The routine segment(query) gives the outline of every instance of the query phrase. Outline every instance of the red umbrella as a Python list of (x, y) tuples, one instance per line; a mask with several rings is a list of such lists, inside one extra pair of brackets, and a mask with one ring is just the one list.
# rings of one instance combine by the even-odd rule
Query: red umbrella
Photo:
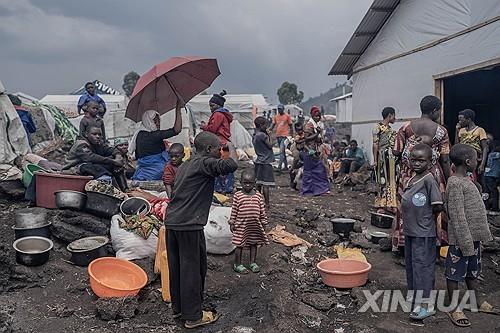
[(216, 59), (212, 59), (190, 56), (186, 57), (174, 57), (154, 66), (147, 72), (143, 74), (137, 82), (126, 111), (125, 117), (137, 122), (141, 121), (143, 113), (148, 110), (155, 110), (163, 114), (175, 108), (179, 98), (183, 105), (195, 96), (209, 87), (216, 78), (221, 74)]

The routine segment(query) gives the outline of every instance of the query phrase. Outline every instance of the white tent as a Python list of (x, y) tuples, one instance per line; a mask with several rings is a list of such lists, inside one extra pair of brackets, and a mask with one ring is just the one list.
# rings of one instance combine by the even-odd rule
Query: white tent
[[(436, 95), (444, 101), (442, 120), (451, 135), (456, 121), (456, 113), (461, 108), (479, 108), (486, 103), (479, 97), (488, 89), (494, 90), (494, 84), (485, 85), (481, 77), (497, 75), (500, 62), (500, 1), (496, 0), (375, 0), (331, 70), (330, 75), (345, 75), (352, 76), (353, 85), (352, 100), (352, 135), (367, 152), (371, 152), (372, 129), (380, 119), (380, 113), (384, 106), (396, 107), (398, 120), (409, 120), (420, 116), (419, 103), (424, 95)], [(452, 78), (456, 79), (465, 74), (475, 74), (476, 78), (471, 75), (468, 83), (463, 83), (463, 91), (467, 92), (480, 84), (482, 89), (468, 95), (468, 100), (459, 105), (446, 100), (459, 97), (464, 93), (456, 93), (452, 96), (446, 95), (457, 88), (447, 83), (447, 79)], [(483, 117), (482, 126), (490, 127), (486, 129), (498, 132), (500, 120), (500, 106), (493, 104), (479, 116)]]
[[(254, 127), (253, 121), (256, 115), (262, 113), (262, 110), (269, 110), (269, 105), (262, 94), (236, 94), (234, 95), (228, 95), (224, 96), (226, 99), (225, 107), (233, 114), (235, 120), (238, 120), (247, 130), (251, 131)], [(187, 106), (193, 114), (195, 122), (198, 126), (203, 121), (207, 121), (211, 113), (209, 106), (209, 101), (212, 96), (210, 95), (198, 95), (188, 102)]]

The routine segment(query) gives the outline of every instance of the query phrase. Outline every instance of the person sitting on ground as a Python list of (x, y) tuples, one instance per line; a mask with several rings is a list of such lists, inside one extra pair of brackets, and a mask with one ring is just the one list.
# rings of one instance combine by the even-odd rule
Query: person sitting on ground
[(169, 151), (170, 160), (167, 164), (164, 169), (162, 179), (165, 186), (166, 191), (169, 198), (172, 198), (172, 191), (177, 170), (179, 166), (183, 163), (183, 159), (185, 155), (184, 150), (184, 146), (179, 143), (174, 143), (170, 146)]
[(124, 174), (122, 162), (112, 158), (113, 148), (103, 142), (102, 131), (99, 127), (91, 127), (84, 133), (83, 138), (77, 139), (68, 153), (67, 158), (67, 163), (62, 170), (67, 170), (71, 168), (75, 168), (78, 174), (86, 176), (91, 176), (95, 179), (112, 180), (122, 192), (127, 190), (127, 184), (123, 182)]
[[(280, 152), (280, 159), (278, 163), (278, 170), (288, 170), (288, 164), (286, 156), (286, 150), (285, 141), (289, 135), (291, 131), (292, 125), (292, 120), (289, 114), (285, 113), (284, 105), (280, 104), (277, 109), (278, 109), (278, 114), (272, 118), (272, 124), (270, 128), (271, 133), (276, 126), (276, 138), (277, 142)], [(281, 168), (283, 164), (283, 169)]]
[(172, 128), (165, 130), (160, 130), (160, 116), (158, 112), (153, 110), (146, 111), (142, 116), (142, 120), (140, 128), (136, 131), (129, 145), (129, 154), (137, 160), (136, 172), (131, 179), (138, 181), (150, 181), (161, 180), (165, 166), (169, 159), (168, 153), (163, 140), (176, 136), (181, 132), (182, 128), (181, 101), (177, 102), (175, 113), (175, 121)]
[(234, 195), (229, 223), (232, 234), (233, 232), (232, 243), (236, 246), (235, 255), (235, 260), (233, 269), (236, 273), (243, 274), (247, 274), (248, 270), (242, 263), (242, 253), (245, 248), (250, 249), (250, 262), (249, 267), (252, 272), (257, 273), (261, 270), (256, 263), (257, 251), (258, 247), (269, 243), (264, 228), (267, 223), (267, 217), (263, 195), (259, 192), (255, 191), (255, 173), (253, 169), (245, 169), (241, 175), (241, 182), (242, 190), (238, 192)]
[[(455, 168), (455, 174), (449, 177), (446, 189), (447, 210), (449, 215), (448, 228), (449, 247), (445, 264), (445, 274), (449, 300), (455, 300), (454, 294), (459, 292), (459, 283), (465, 281), (468, 289), (476, 295), (468, 300), (476, 300), (472, 307), (486, 313), (498, 314), (499, 312), (486, 302), (478, 302), (477, 280), (481, 273), (481, 242), (491, 241), (492, 237), (489, 227), (486, 212), (480, 191), (466, 173), (476, 170), (478, 162), (477, 151), (469, 145), (457, 144), (450, 149), (449, 157)], [(453, 310), (447, 314), (454, 324), (461, 327), (466, 327), (472, 325), (460, 308), (457, 308), (455, 303)], [(407, 225), (405, 219), (405, 231)]]
[(19, 117), (21, 120), (27, 136), (30, 147), (33, 145), (31, 138), (31, 134), (36, 132), (37, 129), (35, 124), (29, 111), (25, 110), (22, 106), (22, 100), (17, 96), (12, 94), (8, 94), (8, 96), (15, 108)]
[(499, 192), (498, 187), (500, 184), (500, 145), (498, 145), (490, 152), (489, 152), (486, 166), (484, 176), (485, 193), (488, 193), (488, 199), (485, 204), (487, 209), (490, 210), (492, 215), (499, 215)]
[(358, 145), (357, 140), (351, 140), (348, 149), (346, 150), (345, 157), (341, 158), (342, 165), (341, 167), (340, 174), (344, 175), (346, 174), (350, 174), (359, 170), (365, 163), (365, 156), (363, 151)]
[(270, 187), (275, 187), (275, 182), (272, 165), (271, 165), (275, 160), (270, 137), (268, 131), (268, 126), (269, 122), (263, 117), (258, 117), (254, 120), (255, 128), (255, 132), (253, 138), (253, 144), (257, 157), (255, 161), (255, 169), (257, 188), (264, 196), (266, 207), (269, 208), (270, 204)]
[(294, 140), (290, 148), (293, 158), (293, 162), (292, 167), (290, 171), (290, 187), (295, 190), (297, 190), (298, 183), (301, 177), (303, 170), (302, 171), (303, 164), (300, 158), (300, 152), (304, 150), (305, 146), (305, 135), (303, 127), (303, 124), (299, 123), (295, 123), (294, 126), (295, 133)]
[(455, 143), (468, 144), (476, 150), (480, 163), (477, 170), (473, 170), (476, 175), (475, 180), (480, 179), (476, 176), (483, 174), (485, 169), (488, 153), (488, 138), (485, 130), (475, 124), (475, 112), (470, 109), (466, 109), (460, 112), (458, 117), (459, 121), (456, 127), (456, 132)]
[(102, 118), (98, 117), (99, 108), (99, 104), (92, 100), (91, 100), (84, 104), (82, 108), (84, 111), (84, 117), (80, 120), (79, 131), (79, 137), (83, 137), (90, 127), (97, 127), (101, 129), (103, 141), (106, 142), (106, 138), (105, 127), (104, 122)]
[(114, 140), (115, 146), (112, 155), (115, 160), (122, 161), (125, 173), (125, 177), (130, 180), (135, 172), (135, 168), (130, 157), (128, 153), (129, 144), (127, 139), (123, 138), (118, 138)]
[(169, 204), (168, 211), (165, 221), (165, 226), (167, 230), (167, 247), (172, 311), (174, 318), (180, 318), (185, 320), (185, 328), (193, 328), (208, 324), (217, 320), (218, 316), (211, 312), (202, 311), (203, 295), (203, 288), (206, 276), (207, 258), (204, 228), (207, 223), (214, 192), (215, 177), (236, 171), (238, 166), (234, 159), (221, 159), (221, 144), (219, 139), (215, 134), (205, 131), (196, 136), (194, 142), (196, 152), (178, 168), (174, 184), (172, 199)]
[(77, 108), (78, 114), (81, 114), (81, 109), (82, 111), (83, 107), (87, 102), (92, 101), (96, 102), (98, 105), (98, 111), (97, 113), (101, 119), (103, 117), (106, 111), (106, 105), (104, 101), (99, 95), (95, 93), (95, 87), (93, 82), (87, 82), (85, 85), (85, 93), (81, 95), (78, 101)]
[[(401, 203), (403, 218), (405, 222), (403, 231), (405, 239), (405, 264), (407, 283), (407, 290), (418, 294), (413, 294), (414, 307), (410, 315), (410, 319), (422, 320), (436, 313), (430, 298), (431, 291), (435, 289), (436, 239), (437, 235), (436, 224), (436, 214), (442, 211), (443, 199), (437, 182), (429, 171), (432, 161), (433, 152), (431, 147), (425, 144), (418, 144), (413, 147), (410, 156), (410, 165), (416, 175), (407, 182)], [(422, 292), (421, 296), (417, 291)]]

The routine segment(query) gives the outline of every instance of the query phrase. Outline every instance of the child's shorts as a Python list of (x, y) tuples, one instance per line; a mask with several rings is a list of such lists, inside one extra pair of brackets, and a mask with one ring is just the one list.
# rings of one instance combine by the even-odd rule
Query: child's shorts
[(464, 282), (466, 278), (472, 278), (474, 279), (478, 277), (481, 271), (481, 257), (480, 242), (476, 241), (474, 244), (474, 255), (470, 256), (464, 256), (461, 250), (458, 246), (452, 245), (449, 246), (446, 260), (445, 265), (445, 275), (446, 279), (458, 282)]
[(256, 182), (258, 185), (271, 186), (275, 186), (275, 182), (272, 165), (270, 164), (260, 164), (256, 163), (255, 166)]

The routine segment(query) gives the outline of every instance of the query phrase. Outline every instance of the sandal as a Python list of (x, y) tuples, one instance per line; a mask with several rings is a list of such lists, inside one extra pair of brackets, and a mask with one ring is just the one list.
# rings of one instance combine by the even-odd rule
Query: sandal
[(186, 321), (184, 326), (188, 329), (196, 328), (202, 326), (213, 323), (219, 319), (220, 315), (216, 313), (209, 311), (203, 311), (202, 313), (202, 317), (200, 320), (196, 321)]
[(436, 311), (434, 310), (429, 310), (423, 307), (420, 307), (419, 311), (418, 308), (415, 308), (414, 311), (410, 313), (409, 318), (415, 320), (423, 320), (427, 318), (436, 314)]
[(236, 273), (243, 274), (247, 274), (249, 273), (248, 269), (243, 265), (241, 264), (237, 266), (235, 265), (233, 265), (233, 269)]
[[(492, 305), (485, 301), (478, 307), (480, 308), (475, 309), (475, 311), (483, 313), (496, 315), (500, 315), (500, 311), (497, 309)], [(469, 306), (467, 306), (463, 308), (463, 310), (470, 311), (471, 311), (471, 307)]]
[(254, 273), (256, 273), (260, 272), (260, 270), (259, 266), (255, 263), (251, 263), (249, 266), (250, 270)]
[(454, 324), (459, 327), (467, 327), (471, 326), (471, 324), (469, 320), (462, 311), (458, 311), (458, 310), (454, 312), (448, 312), (447, 314), (452, 322)]

